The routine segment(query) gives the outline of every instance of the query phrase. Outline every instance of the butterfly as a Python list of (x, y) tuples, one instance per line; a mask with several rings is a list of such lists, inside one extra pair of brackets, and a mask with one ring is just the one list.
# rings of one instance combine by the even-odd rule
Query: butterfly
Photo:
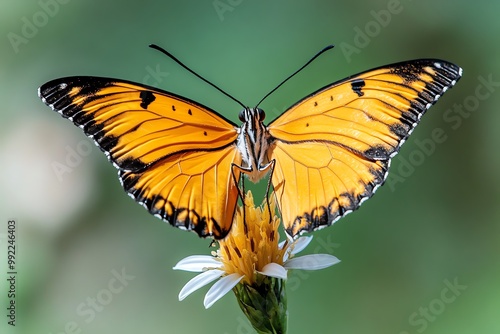
[[(328, 85), (303, 98), (268, 124), (264, 124), (265, 114), (264, 109), (244, 107), (239, 114), (239, 126), (208, 107), (184, 97), (149, 86), (124, 80), (84, 76), (66, 77), (47, 82), (39, 88), (39, 96), (43, 102), (82, 129), (102, 150), (117, 169), (121, 183), (126, 192), (155, 216), (179, 228), (193, 231), (202, 237), (224, 238), (230, 230), (239, 196), (239, 182), (244, 174), (254, 183), (269, 174), (286, 233), (292, 237), (327, 226), (356, 209), (375, 192), (387, 177), (391, 160), (418, 124), (422, 116), (462, 76), (462, 69), (450, 62), (434, 59), (419, 59), (378, 67)], [(169, 54), (173, 59), (199, 77), (203, 79)]]

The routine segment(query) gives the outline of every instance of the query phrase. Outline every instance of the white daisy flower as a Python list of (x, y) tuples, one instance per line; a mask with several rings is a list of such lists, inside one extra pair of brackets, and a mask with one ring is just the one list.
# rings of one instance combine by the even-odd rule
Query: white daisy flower
[[(276, 215), (271, 222), (266, 204), (261, 207), (255, 207), (250, 191), (245, 198), (247, 229), (246, 233), (243, 219), (242, 208), (238, 208), (231, 230), (227, 237), (219, 242), (220, 249), (210, 255), (193, 255), (179, 261), (173, 269), (195, 272), (202, 272), (187, 283), (179, 293), (179, 300), (183, 300), (193, 292), (214, 281), (218, 280), (209, 290), (205, 296), (204, 303), (205, 308), (209, 308), (217, 301), (240, 283), (244, 286), (256, 287), (268, 282), (279, 282), (280, 288), (278, 294), (284, 294), (281, 287), (287, 278), (288, 269), (315, 270), (326, 268), (340, 262), (336, 257), (328, 254), (317, 254), (294, 257), (298, 253), (306, 248), (312, 240), (312, 236), (301, 237), (294, 241), (288, 239), (278, 244), (278, 227), (280, 222)], [(236, 297), (241, 296), (242, 290), (235, 288)], [(271, 199), (271, 212), (275, 211), (275, 202)], [(265, 281), (266, 277), (279, 280)], [(241, 307), (242, 301), (238, 298)]]

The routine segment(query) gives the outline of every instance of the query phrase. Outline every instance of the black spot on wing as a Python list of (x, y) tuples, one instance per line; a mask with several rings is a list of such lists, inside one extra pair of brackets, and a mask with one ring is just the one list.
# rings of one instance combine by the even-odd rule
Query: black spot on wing
[(74, 86), (80, 86), (81, 88), (79, 94), (86, 96), (92, 96), (96, 94), (100, 90), (106, 87), (112, 86), (114, 83), (113, 81), (108, 79), (95, 77), (76, 77), (76, 80), (73, 81), (71, 85)]
[(120, 168), (121, 169), (136, 172), (140, 171), (146, 168), (148, 166), (142, 162), (138, 159), (137, 159), (128, 158), (124, 160), (119, 162), (118, 164)]
[[(187, 222), (194, 228), (192, 228), (199, 236), (204, 237), (208, 236), (207, 227), (207, 218), (205, 217), (200, 217), (197, 213), (192, 210), (191, 209), (192, 214), (187, 216), (196, 217), (194, 220), (195, 221), (191, 221)], [(191, 218), (188, 218), (188, 220), (191, 220)]]
[(114, 136), (108, 135), (101, 135), (103, 136), (98, 136), (98, 138), (94, 138), (103, 150), (108, 152), (112, 150), (117, 144), (119, 140), (119, 138)]
[(415, 63), (403, 63), (391, 68), (390, 73), (393, 74), (397, 75), (403, 79), (404, 83), (408, 84), (418, 80), (419, 75), (423, 72), (422, 67)]
[(340, 214), (342, 215), (347, 211), (351, 211), (356, 209), (359, 205), (359, 199), (353, 196), (353, 194), (347, 192), (339, 195), (339, 198), (342, 198), (342, 202), (347, 203), (339, 207)]
[[(306, 218), (304, 217), (307, 213), (305, 213), (304, 216), (298, 216), (293, 221), (288, 228), (285, 229), (286, 233), (290, 236), (294, 237), (299, 233), (295, 233), (296, 227), (299, 226), (300, 226), (302, 218)], [(307, 232), (309, 232), (309, 229), (306, 229)], [(299, 230), (298, 232), (300, 232)]]
[(147, 109), (150, 104), (154, 101), (155, 101), (156, 97), (154, 95), (151, 91), (141, 91), (140, 94), (141, 101), (140, 105), (143, 109)]
[(362, 79), (356, 79), (351, 81), (351, 85), (353, 92), (354, 92), (360, 97), (364, 95), (364, 94), (361, 90), (365, 85), (365, 81)]
[(425, 105), (421, 99), (416, 99), (418, 100), (414, 100), (410, 101), (410, 107), (407, 111), (402, 113), (401, 116), (401, 121), (405, 120), (411, 124), (415, 123), (419, 120), (419, 116), (425, 109)]
[(132, 192), (134, 187), (139, 179), (140, 179), (140, 175), (136, 174), (132, 174), (132, 173), (121, 170), (119, 172), (119, 177), (121, 181), (123, 187), (125, 191), (130, 192)]
[(396, 123), (389, 126), (389, 130), (399, 138), (399, 140), (406, 138), (407, 135), (410, 127), (402, 123)]
[(225, 231), (221, 228), (219, 223), (212, 217), (211, 216), (210, 220), (212, 223), (214, 228), (217, 232), (218, 235), (223, 235), (222, 238), (229, 232), (227, 231)]
[(383, 183), (387, 174), (389, 164), (389, 160), (385, 160), (387, 161), (381, 161), (382, 165), (382, 167), (378, 169), (376, 169), (370, 168), (370, 173), (374, 176), (374, 180), (372, 182), (373, 185), (377, 185)]
[(85, 124), (83, 129), (86, 134), (90, 136), (93, 136), (93, 139), (97, 142), (99, 141), (104, 134), (103, 135), (104, 124), (102, 123), (97, 123), (92, 119)]
[(363, 156), (371, 160), (384, 160), (389, 158), (390, 152), (386, 151), (388, 150), (382, 146), (373, 146), (363, 152)]
[(320, 227), (318, 226), (326, 225), (328, 224), (329, 218), (328, 209), (323, 206), (319, 206), (321, 207), (315, 208), (313, 209), (310, 215), (308, 215), (313, 229)]

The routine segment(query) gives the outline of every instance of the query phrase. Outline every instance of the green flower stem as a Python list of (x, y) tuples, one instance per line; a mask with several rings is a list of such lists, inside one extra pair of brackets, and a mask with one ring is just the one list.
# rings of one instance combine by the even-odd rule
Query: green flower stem
[(285, 285), (285, 280), (274, 278), (262, 275), (257, 273), (255, 284), (249, 285), (242, 283), (236, 285), (233, 289), (241, 309), (247, 317), (258, 334), (285, 334), (287, 329), (287, 305)]

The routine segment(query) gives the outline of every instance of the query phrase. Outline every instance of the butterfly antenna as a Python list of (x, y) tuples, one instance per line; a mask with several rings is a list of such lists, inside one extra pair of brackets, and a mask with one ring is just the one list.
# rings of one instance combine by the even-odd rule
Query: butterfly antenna
[(277, 86), (273, 89), (260, 100), (255, 107), (256, 108), (270, 95), (280, 87), (286, 82), (298, 73), (312, 62), (318, 57), (325, 52), (333, 48), (334, 46), (335, 45), (331, 45), (327, 46), (321, 50), (316, 54), (305, 64), (292, 74), (284, 80)]
[(246, 107), (238, 100), (226, 92), (216, 85), (204, 78), (203, 77), (192, 70), (184, 64), (169, 52), (155, 44), (151, 44), (148, 46), (159, 51), (166, 55), (173, 60), (178, 64), (188, 71), (193, 74), (200, 79), (218, 90), (219, 91), (239, 104), (244, 108)]

